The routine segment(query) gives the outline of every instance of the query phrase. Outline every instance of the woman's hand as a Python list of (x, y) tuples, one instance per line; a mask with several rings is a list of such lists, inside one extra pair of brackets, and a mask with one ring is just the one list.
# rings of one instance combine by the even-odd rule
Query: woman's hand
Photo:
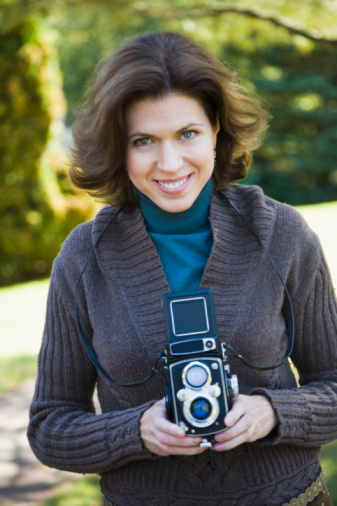
[(232, 449), (245, 442), (252, 442), (267, 436), (278, 423), (277, 416), (268, 399), (262, 395), (254, 395), (250, 396), (240, 395), (234, 399), (232, 408), (227, 414), (225, 418), (225, 423), (228, 429), (215, 435), (216, 443), (213, 444), (212, 448), (217, 451), (223, 451)]
[(176, 455), (195, 455), (203, 452), (207, 448), (200, 448), (201, 437), (187, 436), (182, 428), (168, 420), (166, 412), (165, 401), (161, 400), (152, 405), (142, 416), (140, 422), (140, 431), (143, 442), (146, 448), (153, 453), (161, 456)]

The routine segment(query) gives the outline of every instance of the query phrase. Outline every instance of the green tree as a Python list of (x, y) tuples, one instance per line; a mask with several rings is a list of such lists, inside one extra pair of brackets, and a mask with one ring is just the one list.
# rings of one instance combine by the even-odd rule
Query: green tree
[(71, 123), (73, 110), (84, 95), (86, 85), (100, 60), (112, 52), (116, 46), (126, 38), (144, 32), (157, 30), (163, 27), (163, 23), (151, 18), (135, 13), (130, 17), (127, 7), (116, 9), (102, 5), (84, 7), (74, 6), (68, 14), (48, 19), (49, 26), (58, 35), (55, 39), (55, 46), (58, 51), (63, 77), (63, 89), (67, 100), (68, 110), (68, 122)]
[(294, 43), (266, 45), (255, 49), (253, 59), (247, 54), (243, 54), (238, 47), (231, 46), (224, 49), (224, 57), (235, 64), (242, 76), (263, 96), (267, 103), (272, 116), (270, 128), (261, 147), (256, 153), (246, 182), (260, 185), (270, 196), (294, 205), (337, 200), (337, 175), (335, 147), (337, 143), (337, 127), (336, 123), (337, 103), (337, 69), (334, 63), (337, 54), (330, 49), (302, 42), (298, 45)]
[(39, 25), (29, 20), (12, 30), (0, 36), (1, 53), (0, 58), (0, 160), (1, 167), (0, 178), (1, 195), (0, 208), (2, 219), (0, 235), (0, 285), (48, 275), (53, 259), (57, 253), (67, 233), (79, 222), (88, 217), (88, 206), (84, 207), (82, 201), (74, 195), (64, 176), (64, 163), (60, 141), (62, 133), (65, 108), (56, 53)]
[[(261, 20), (270, 24), (283, 27), (292, 34), (302, 35), (318, 42), (330, 41), (336, 48), (337, 42), (337, 28), (336, 23), (337, 9), (336, 2), (329, 0), (299, 0), (295, 2), (288, 0), (270, 0), (267, 5), (265, 0), (216, 0), (211, 2), (203, 0), (162, 0), (158, 1), (150, 0), (96, 0), (94, 8), (107, 7), (118, 18), (120, 14), (125, 15), (127, 24), (132, 23), (132, 18), (139, 15), (144, 18), (156, 20), (160, 23), (180, 19), (186, 20), (193, 19), (203, 19), (211, 17), (223, 18), (223, 16), (232, 15)], [(29, 18), (36, 13), (66, 15), (70, 13), (74, 7), (80, 7), (84, 9), (92, 8), (92, 2), (88, 0), (59, 0), (52, 4), (47, 0), (36, 0), (29, 2), (25, 0), (0, 0), (0, 30), (14, 25), (24, 18)]]
[[(274, 29), (276, 16), (270, 15), (268, 19), (259, 12), (259, 18), (252, 19), (252, 10), (244, 11), (238, 7), (234, 9), (217, 9), (218, 14), (200, 18), (190, 1), (184, 20), (179, 20), (180, 10), (160, 24), (139, 16), (140, 11), (150, 16), (148, 4), (144, 2), (139, 6), (132, 4), (136, 14), (125, 24), (125, 11), (118, 14), (104, 7), (92, 9), (73, 9), (73, 15), (59, 20), (53, 25), (62, 35), (57, 42), (65, 78), (65, 92), (71, 109), (81, 96), (86, 82), (100, 57), (111, 51), (125, 36), (156, 28), (171, 29), (187, 33), (204, 43), (222, 59), (229, 62), (238, 72), (245, 84), (263, 97), (273, 116), (269, 131), (260, 150), (256, 152), (253, 164), (246, 182), (258, 184), (272, 197), (294, 204), (312, 203), (337, 199), (335, 156), (336, 130), (334, 117), (336, 110), (336, 51), (333, 43), (313, 42), (311, 36), (303, 37), (298, 27), (289, 29), (290, 23), (278, 15), (279, 26)], [(151, 14), (156, 21), (164, 4), (158, 3)], [(307, 29), (308, 33), (317, 36), (313, 30)], [(203, 12), (210, 12), (210, 7), (205, 7)], [(316, 11), (310, 10), (312, 17)], [(180, 5), (187, 5), (186, 1)]]

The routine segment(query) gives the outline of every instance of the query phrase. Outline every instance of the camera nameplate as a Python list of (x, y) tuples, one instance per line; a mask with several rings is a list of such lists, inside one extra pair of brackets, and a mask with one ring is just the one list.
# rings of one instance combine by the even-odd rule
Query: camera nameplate
[(186, 339), (180, 340), (176, 342), (169, 342), (168, 345), (170, 352), (171, 357), (177, 356), (179, 357), (181, 356), (195, 354), (205, 353), (216, 350), (217, 344), (215, 338), (209, 338), (211, 337), (203, 338), (199, 338), (193, 339)]

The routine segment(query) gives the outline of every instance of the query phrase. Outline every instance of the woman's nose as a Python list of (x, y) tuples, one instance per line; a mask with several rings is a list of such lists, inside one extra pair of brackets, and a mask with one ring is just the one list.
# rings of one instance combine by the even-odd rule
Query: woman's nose
[(174, 172), (182, 166), (183, 161), (181, 153), (177, 146), (174, 145), (174, 143), (169, 142), (167, 143), (163, 143), (160, 147), (158, 152), (157, 167), (161, 170), (168, 172)]

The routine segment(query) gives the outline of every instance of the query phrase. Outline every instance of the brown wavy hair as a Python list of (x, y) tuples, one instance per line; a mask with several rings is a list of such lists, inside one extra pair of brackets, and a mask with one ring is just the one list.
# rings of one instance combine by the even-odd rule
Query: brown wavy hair
[(228, 183), (244, 179), (251, 162), (251, 153), (259, 144), (261, 136), (267, 127), (267, 114), (257, 97), (241, 86), (234, 72), (194, 40), (177, 33), (167, 32), (154, 32), (128, 41), (100, 65), (94, 75), (82, 106), (77, 110), (77, 118), (73, 126), (74, 145), (69, 176), (76, 187), (83, 189), (100, 201), (119, 206), (133, 207), (136, 203), (134, 188), (128, 177), (125, 163), (127, 146), (127, 130), (125, 116), (126, 109), (132, 102), (150, 97), (157, 98), (164, 97), (171, 92), (178, 92), (200, 100), (212, 125), (219, 121), (220, 129), (217, 137), (216, 152), (217, 160), (214, 171), (215, 190), (224, 188)]

